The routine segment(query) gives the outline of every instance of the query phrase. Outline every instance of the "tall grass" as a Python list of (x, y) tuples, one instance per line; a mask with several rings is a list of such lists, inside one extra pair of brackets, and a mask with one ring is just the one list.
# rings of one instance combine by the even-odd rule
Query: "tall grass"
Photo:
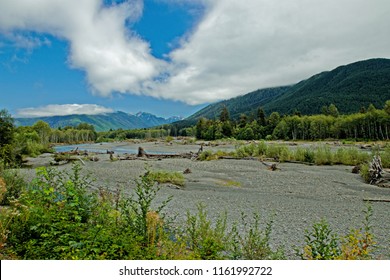
[[(337, 149), (331, 149), (331, 147), (327, 145), (323, 145), (306, 147), (296, 147), (292, 148), (286, 145), (278, 144), (268, 144), (264, 141), (257, 143), (252, 143), (245, 145), (238, 145), (233, 153), (213, 152), (209, 150), (203, 152), (199, 158), (201, 160), (215, 160), (224, 155), (230, 155), (239, 158), (252, 157), (256, 157), (260, 159), (269, 158), (277, 160), (281, 162), (290, 161), (296, 161), (306, 163), (313, 163), (317, 165), (331, 165), (335, 164), (350, 165), (360, 165), (368, 162), (371, 158), (371, 154), (365, 151), (361, 151), (355, 147), (341, 147)], [(382, 158), (383, 167), (390, 167), (390, 148), (387, 148), (383, 151), (378, 152)]]

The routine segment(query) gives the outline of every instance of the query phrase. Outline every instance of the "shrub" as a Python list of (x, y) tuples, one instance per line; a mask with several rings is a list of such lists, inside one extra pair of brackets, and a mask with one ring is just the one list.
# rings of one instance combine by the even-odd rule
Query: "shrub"
[(380, 152), (379, 151), (380, 158), (381, 156), (382, 166), (385, 168), (390, 168), (390, 146), (386, 146), (384, 150)]
[(37, 178), (33, 180), (31, 185), (20, 198), (20, 206), (17, 208), (21, 214), (14, 222), (11, 226), (11, 234), (9, 240), (17, 253), (26, 259), (61, 259), (68, 251), (72, 249), (73, 244), (79, 244), (81, 241), (96, 204), (93, 196), (87, 193), (86, 189), (90, 186), (90, 182), (87, 178), (80, 176), (80, 169), (79, 165), (74, 165), (72, 169), (73, 173), (69, 177), (64, 174), (52, 169), (41, 168), (37, 170)]
[(357, 260), (372, 259), (371, 253), (373, 252), (373, 248), (375, 244), (374, 238), (372, 232), (371, 220), (373, 213), (372, 206), (368, 203), (366, 208), (363, 212), (365, 216), (362, 227), (358, 229), (352, 229), (349, 234), (341, 238), (341, 253), (338, 259), (349, 260)]
[(280, 247), (277, 251), (273, 251), (270, 246), (270, 242), (273, 220), (268, 221), (265, 225), (264, 229), (261, 228), (260, 216), (254, 213), (253, 220), (248, 222), (248, 217), (242, 213), (241, 218), (241, 224), (244, 228), (240, 231), (236, 222), (233, 226), (230, 235), (230, 242), (231, 254), (230, 258), (235, 259), (257, 260), (264, 259), (286, 259), (283, 251)]
[(257, 148), (255, 144), (252, 143), (248, 145), (240, 145), (236, 147), (235, 153), (237, 157), (242, 158), (246, 157), (257, 156), (256, 151)]
[(288, 147), (284, 145), (269, 145), (267, 151), (266, 156), (270, 158), (274, 158), (277, 159), (282, 162), (288, 160), (289, 160), (292, 158), (292, 154)]
[(357, 165), (361, 164), (365, 162), (369, 159), (369, 154), (364, 152), (360, 152), (357, 148), (339, 148), (334, 155), (334, 163), (338, 164), (351, 165)]
[(182, 234), (189, 248), (197, 258), (205, 260), (210, 260), (223, 259), (225, 250), (227, 249), (228, 236), (226, 232), (227, 227), (226, 222), (226, 214), (219, 216), (214, 226), (207, 216), (204, 205), (200, 204), (198, 206), (198, 211), (196, 215), (193, 215), (187, 210), (187, 217), (184, 231)]
[(368, 163), (361, 165), (360, 172), (360, 174), (363, 179), (366, 183), (370, 183), (372, 178), (371, 175), (370, 170), (369, 172), (370, 168), (370, 167), (369, 163)]
[(305, 232), (305, 241), (306, 245), (304, 247), (303, 252), (298, 252), (298, 254), (302, 259), (311, 260), (331, 260), (336, 258), (340, 255), (340, 251), (338, 243), (339, 241), (338, 237), (333, 233), (328, 224), (325, 220), (321, 220), (320, 222), (316, 223), (312, 226), (312, 230), (310, 233), (307, 229)]
[(314, 160), (315, 164), (320, 165), (331, 165), (333, 162), (333, 155), (331, 151), (330, 147), (326, 146), (319, 146), (315, 151), (315, 156)]
[[(18, 175), (16, 171), (12, 170), (5, 170), (1, 172), (0, 173), (0, 205), (10, 205), (11, 200), (19, 198), (21, 194), (22, 190), (25, 186), (26, 184), (22, 178)], [(1, 176), (3, 177), (1, 180)]]
[(263, 156), (267, 154), (268, 145), (267, 145), (265, 141), (262, 141), (258, 143), (256, 150), (256, 155), (259, 156)]
[(373, 246), (376, 244), (372, 232), (371, 220), (373, 213), (371, 204), (367, 204), (366, 208), (363, 212), (365, 216), (362, 227), (355, 229), (351, 229), (349, 234), (339, 237), (333, 233), (327, 222), (324, 220), (314, 224), (310, 233), (307, 229), (305, 232), (305, 245), (302, 252), (297, 251), (299, 257), (308, 260), (332, 260), (336, 259), (341, 260), (353, 260), (372, 259)]

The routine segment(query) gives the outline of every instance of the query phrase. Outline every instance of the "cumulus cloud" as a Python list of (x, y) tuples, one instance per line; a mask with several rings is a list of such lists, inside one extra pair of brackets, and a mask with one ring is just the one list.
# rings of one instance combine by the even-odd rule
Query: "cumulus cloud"
[[(193, 0), (205, 7), (203, 16), (194, 28), (184, 36), (176, 49), (169, 53), (166, 61), (151, 56), (150, 45), (128, 28), (128, 22), (135, 22), (142, 16), (143, 0), (127, 1), (119, 5), (104, 6), (101, 0), (34, 0), (0, 0), (0, 30), (28, 30), (60, 36), (70, 42), (69, 64), (74, 68), (83, 69), (93, 92), (105, 96), (115, 92), (147, 95), (161, 98), (184, 101), (189, 104), (199, 104), (233, 97), (260, 88), (294, 83), (318, 72), (331, 69), (339, 65), (374, 57), (390, 57), (390, 38), (388, 28), (390, 24), (390, 2), (386, 0), (295, 0), (291, 1), (271, 0)], [(160, 0), (172, 5), (189, 2), (174, 0)]]
[(51, 104), (42, 107), (26, 108), (20, 109), (16, 112), (18, 117), (28, 117), (26, 118), (35, 117), (41, 117), (60, 116), (71, 115), (75, 114), (76, 115), (80, 115), (84, 114), (91, 115), (110, 113), (114, 111), (112, 109), (101, 106), (94, 104)]
[(165, 82), (155, 86), (155, 91), (166, 97), (180, 98), (190, 103), (208, 102), (232, 97), (259, 88), (289, 84), (297, 82), (321, 71), (329, 70), (338, 65), (373, 57), (390, 57), (390, 38), (388, 29), (389, 23), (390, 2), (383, 0), (366, 1), (362, 0), (330, 0), (326, 1), (300, 0), (291, 1), (249, 0), (245, 1), (225, 0), (210, 1), (207, 13), (192, 34), (181, 46), (169, 55), (174, 65), (171, 77)]

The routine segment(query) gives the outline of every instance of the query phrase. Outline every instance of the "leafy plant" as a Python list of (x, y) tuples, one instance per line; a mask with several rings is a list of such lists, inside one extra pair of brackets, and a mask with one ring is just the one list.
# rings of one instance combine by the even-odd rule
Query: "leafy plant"
[(20, 197), (22, 190), (25, 186), (26, 185), (23, 179), (18, 175), (16, 171), (12, 170), (5, 170), (1, 172), (0, 173), (0, 205), (10, 205), (11, 200), (16, 199)]
[(373, 214), (372, 205), (368, 203), (366, 208), (363, 212), (365, 216), (362, 227), (357, 229), (352, 229), (348, 235), (341, 237), (341, 253), (338, 259), (352, 260), (372, 259), (371, 253), (373, 252), (375, 244), (374, 237), (372, 231), (371, 221)]
[(245, 259), (249, 260), (262, 259), (285, 259), (284, 253), (282, 248), (278, 248), (275, 252), (270, 248), (270, 240), (272, 229), (273, 219), (265, 223), (264, 229), (261, 228), (261, 220), (259, 214), (254, 214), (252, 220), (248, 221), (248, 217), (243, 213), (241, 215), (241, 220), (240, 224), (243, 227), (240, 231), (236, 222), (233, 226), (230, 235), (231, 240), (230, 245), (231, 251), (230, 251), (232, 259)]
[(200, 259), (209, 260), (224, 259), (223, 253), (227, 247), (226, 245), (228, 237), (226, 233), (226, 215), (221, 215), (217, 220), (214, 227), (208, 217), (204, 205), (200, 204), (198, 206), (198, 211), (196, 215), (191, 214), (188, 210), (185, 229), (183, 233), (188, 244), (189, 249), (194, 252), (195, 256), (199, 256)]
[(298, 252), (298, 254), (302, 259), (311, 260), (329, 260), (336, 259), (340, 254), (339, 243), (339, 239), (336, 234), (334, 234), (328, 224), (325, 220), (321, 220), (320, 222), (313, 224), (311, 232), (307, 230), (305, 232), (305, 241), (306, 245), (304, 247), (303, 252)]

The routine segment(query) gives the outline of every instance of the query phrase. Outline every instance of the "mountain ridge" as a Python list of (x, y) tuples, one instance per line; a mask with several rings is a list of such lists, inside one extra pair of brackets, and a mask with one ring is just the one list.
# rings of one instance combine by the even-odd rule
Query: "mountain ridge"
[(81, 123), (87, 123), (93, 125), (97, 131), (105, 131), (119, 129), (132, 129), (147, 128), (167, 124), (181, 120), (181, 117), (173, 117), (167, 118), (159, 117), (149, 113), (143, 112), (139, 112), (135, 114), (132, 114), (121, 111), (117, 111), (112, 113), (106, 113), (94, 115), (82, 114), (76, 114), (61, 116), (40, 117), (28, 118), (15, 118), (15, 126), (30, 126), (40, 120), (47, 122), (52, 128), (56, 128), (68, 126), (76, 126)]
[(230, 113), (231, 119), (238, 119), (241, 114), (251, 115), (255, 113), (258, 107), (262, 107), (268, 115), (273, 112), (277, 112), (283, 115), (297, 112), (308, 115), (316, 114), (320, 114), (323, 106), (335, 105), (341, 113), (352, 113), (357, 112), (363, 107), (367, 108), (371, 103), (378, 108), (383, 106), (386, 100), (390, 100), (390, 59), (380, 58), (374, 58), (336, 67), (335, 69), (319, 73), (312, 76), (295, 84), (277, 87), (261, 89), (233, 98), (221, 101), (211, 104), (195, 113), (177, 124), (183, 126), (192, 124), (202, 117), (209, 119), (219, 118), (222, 108), (226, 106)]

